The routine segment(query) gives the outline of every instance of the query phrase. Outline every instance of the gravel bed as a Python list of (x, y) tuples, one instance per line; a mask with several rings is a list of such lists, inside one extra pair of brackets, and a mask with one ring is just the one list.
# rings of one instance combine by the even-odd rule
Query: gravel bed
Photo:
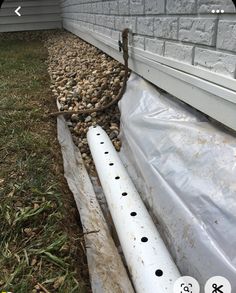
[[(122, 64), (105, 54), (100, 50), (68, 32), (60, 32), (60, 34), (51, 35), (44, 43), (49, 52), (48, 69), (51, 79), (51, 90), (60, 103), (60, 111), (74, 111), (84, 109), (96, 108), (105, 105), (116, 97), (122, 85), (125, 72)], [(92, 125), (98, 124), (107, 132), (117, 151), (120, 151), (121, 143), (118, 137), (119, 133), (119, 124), (120, 114), (117, 104), (102, 112), (96, 112), (89, 114), (74, 114), (66, 121), (71, 130), (74, 141), (81, 151), (86, 167), (91, 173), (95, 172), (86, 137), (87, 130)]]

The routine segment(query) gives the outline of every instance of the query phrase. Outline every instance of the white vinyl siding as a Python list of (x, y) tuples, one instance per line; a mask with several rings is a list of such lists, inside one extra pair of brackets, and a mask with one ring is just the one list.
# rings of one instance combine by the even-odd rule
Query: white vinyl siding
[[(61, 20), (60, 5), (59, 0), (48, 0), (19, 1), (5, 0), (0, 11), (0, 32), (7, 32), (20, 31), (31, 30), (52, 29), (61, 28)], [(20, 12), (22, 16), (18, 17), (15, 13), (15, 9), (19, 6), (21, 6)]]

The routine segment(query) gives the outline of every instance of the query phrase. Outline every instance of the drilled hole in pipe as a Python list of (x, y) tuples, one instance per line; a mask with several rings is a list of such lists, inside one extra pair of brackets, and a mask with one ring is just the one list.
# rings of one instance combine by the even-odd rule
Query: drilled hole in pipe
[(116, 181), (117, 180), (121, 178), (118, 176), (115, 177)]
[(97, 133), (97, 136), (101, 135), (99, 134), (101, 133)]
[(161, 277), (163, 275), (163, 271), (159, 269), (155, 271), (155, 275), (159, 277)]
[(100, 144), (104, 144), (104, 142), (100, 142)]
[(130, 215), (132, 216), (136, 216), (138, 214), (135, 212), (131, 212)]
[(148, 240), (148, 238), (146, 237), (142, 237), (141, 240), (143, 242), (147, 242)]
[(104, 154), (108, 154), (110, 152), (107, 151), (105, 152), (104, 153)]
[(122, 196), (127, 196), (127, 194), (128, 193), (124, 192), (123, 191)]
[(109, 163), (110, 166), (113, 166), (115, 164), (113, 163)]
[(93, 128), (96, 128), (98, 126), (94, 125)]

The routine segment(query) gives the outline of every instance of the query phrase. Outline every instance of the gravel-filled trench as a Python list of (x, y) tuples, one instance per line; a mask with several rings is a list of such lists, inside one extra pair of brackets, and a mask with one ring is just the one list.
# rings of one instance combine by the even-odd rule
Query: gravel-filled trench
[[(46, 39), (45, 44), (49, 52), (48, 68), (52, 83), (51, 87), (52, 91), (59, 102), (61, 111), (75, 111), (83, 109), (97, 108), (108, 103), (115, 98), (121, 88), (125, 72), (122, 64), (105, 54), (95, 47), (87, 43), (76, 36), (68, 32), (60, 32), (60, 33), (52, 35)], [(103, 112), (94, 112), (89, 115), (85, 114), (72, 114), (67, 121), (68, 126), (70, 127), (75, 144), (79, 147), (81, 153), (86, 167), (91, 174), (94, 174), (95, 170), (87, 143), (86, 134), (89, 126), (98, 124), (107, 132), (117, 151), (120, 151), (121, 143), (118, 137), (119, 131), (119, 123), (120, 113), (117, 105), (113, 105), (108, 109)]]

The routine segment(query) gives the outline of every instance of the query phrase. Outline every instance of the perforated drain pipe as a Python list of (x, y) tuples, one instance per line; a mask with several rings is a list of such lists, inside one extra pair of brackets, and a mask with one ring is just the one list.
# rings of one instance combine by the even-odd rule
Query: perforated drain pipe
[(124, 254), (135, 288), (137, 293), (173, 293), (173, 286), (176, 279), (180, 277), (179, 272), (157, 230), (139, 195), (110, 140), (105, 131), (100, 126), (94, 126), (89, 129), (87, 136), (88, 142), (98, 174), (114, 223)]

